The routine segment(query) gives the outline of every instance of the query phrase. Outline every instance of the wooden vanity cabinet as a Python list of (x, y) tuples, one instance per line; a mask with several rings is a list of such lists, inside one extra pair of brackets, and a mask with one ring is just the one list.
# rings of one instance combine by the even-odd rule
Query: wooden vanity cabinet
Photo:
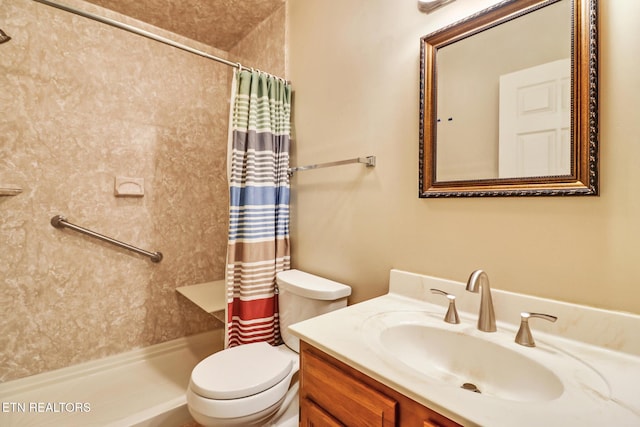
[(401, 394), (343, 363), (305, 342), (301, 342), (300, 355), (301, 359), (300, 382), (300, 427), (336, 427), (340, 426), (353, 427), (370, 427), (374, 426), (389, 427), (452, 427), (460, 425)]

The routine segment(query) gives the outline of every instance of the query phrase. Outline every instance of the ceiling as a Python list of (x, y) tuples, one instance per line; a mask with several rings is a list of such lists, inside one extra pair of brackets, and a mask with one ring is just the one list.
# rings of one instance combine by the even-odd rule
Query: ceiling
[(219, 49), (226, 51), (230, 50), (259, 24), (282, 6), (286, 0), (140, 0), (136, 1), (126, 0), (87, 0), (88, 2), (117, 12)]

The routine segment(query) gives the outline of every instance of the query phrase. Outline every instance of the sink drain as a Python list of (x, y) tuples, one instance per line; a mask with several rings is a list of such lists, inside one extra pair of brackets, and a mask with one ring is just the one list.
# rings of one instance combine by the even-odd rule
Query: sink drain
[(460, 387), (463, 389), (471, 391), (477, 393), (481, 393), (480, 389), (474, 384), (470, 383), (465, 383)]

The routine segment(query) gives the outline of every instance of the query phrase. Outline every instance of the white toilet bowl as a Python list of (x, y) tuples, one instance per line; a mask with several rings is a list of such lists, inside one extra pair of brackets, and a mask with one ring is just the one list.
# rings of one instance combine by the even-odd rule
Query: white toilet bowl
[(272, 425), (285, 426), (298, 424), (297, 373), (299, 369), (298, 339), (285, 332), (288, 325), (309, 318), (346, 306), (347, 297), (352, 290), (348, 286), (295, 270), (289, 270), (278, 274), (281, 329), (285, 344), (276, 347), (264, 342), (255, 343), (229, 348), (214, 354), (201, 361), (193, 370), (187, 394), (188, 409), (195, 420), (206, 427), (237, 426), (246, 427)]
[(231, 348), (214, 354), (205, 359), (194, 368), (187, 394), (188, 407), (194, 419), (203, 426), (239, 426), (262, 425), (278, 411), (291, 385), (291, 380), (299, 369), (298, 354), (284, 346), (274, 347), (264, 342), (260, 342)]

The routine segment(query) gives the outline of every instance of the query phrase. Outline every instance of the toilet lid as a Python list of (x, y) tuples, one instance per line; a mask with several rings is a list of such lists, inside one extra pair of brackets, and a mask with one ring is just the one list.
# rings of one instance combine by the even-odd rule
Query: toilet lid
[(200, 396), (212, 399), (235, 399), (250, 396), (268, 389), (283, 380), (290, 372), (292, 368), (292, 359), (265, 342), (258, 342), (229, 348), (211, 355), (199, 363), (192, 372), (190, 384), (193, 391)]

